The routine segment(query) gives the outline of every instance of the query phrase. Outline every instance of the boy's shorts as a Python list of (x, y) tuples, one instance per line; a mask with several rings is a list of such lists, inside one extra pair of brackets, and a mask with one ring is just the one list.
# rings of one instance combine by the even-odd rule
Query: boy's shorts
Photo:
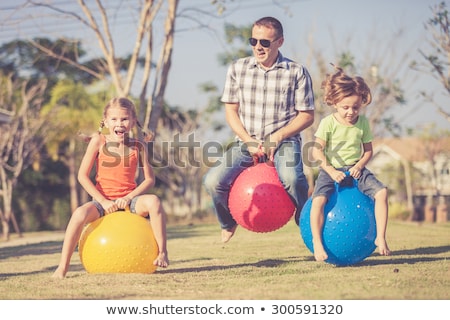
[[(386, 188), (384, 184), (378, 180), (372, 172), (366, 168), (361, 171), (361, 175), (359, 179), (357, 179), (357, 186), (360, 191), (373, 199), (375, 194), (380, 190)], [(316, 181), (314, 190), (312, 198), (319, 196), (324, 196), (328, 199), (333, 193), (336, 189), (336, 182), (322, 169), (320, 169), (318, 177)], [(350, 177), (345, 178), (341, 185), (353, 183), (354, 178)], [(344, 172), (349, 170), (352, 166), (348, 166), (346, 167), (336, 169)]]

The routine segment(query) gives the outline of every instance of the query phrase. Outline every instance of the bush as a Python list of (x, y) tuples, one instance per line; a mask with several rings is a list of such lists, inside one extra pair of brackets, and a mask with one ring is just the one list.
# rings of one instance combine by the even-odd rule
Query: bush
[(394, 202), (396, 203), (390, 203), (389, 206), (389, 218), (392, 219), (400, 220), (405, 221), (409, 218), (410, 214), (410, 212), (407, 208), (406, 204), (398, 202)]

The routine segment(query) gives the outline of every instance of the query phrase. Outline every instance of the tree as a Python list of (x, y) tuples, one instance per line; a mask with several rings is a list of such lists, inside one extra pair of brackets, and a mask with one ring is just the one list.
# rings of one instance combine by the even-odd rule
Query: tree
[(39, 111), (43, 102), (43, 98), (47, 83), (46, 80), (40, 80), (30, 85), (28, 81), (18, 78), (12, 73), (0, 75), (1, 100), (1, 105), (6, 107), (13, 115), (11, 123), (0, 124), (0, 148), (1, 152), (0, 163), (0, 194), (2, 202), (2, 207), (0, 210), (0, 218), (2, 226), (3, 239), (9, 240), (10, 221), (13, 223), (16, 233), (22, 235), (12, 210), (12, 205), (13, 189), (21, 172), (32, 163), (37, 152), (44, 143), (42, 132), (45, 128), (45, 119), (39, 116)]
[(59, 159), (68, 167), (69, 171), (70, 201), (71, 213), (79, 206), (79, 198), (77, 188), (77, 169), (80, 159), (77, 151), (84, 150), (86, 146), (85, 142), (77, 136), (76, 132), (91, 132), (99, 122), (102, 117), (102, 107), (104, 103), (98, 95), (88, 93), (85, 86), (81, 82), (76, 83), (69, 79), (62, 79), (51, 89), (51, 98), (48, 104), (43, 107), (41, 114), (49, 119), (53, 129), (47, 136), (46, 146), (49, 153), (54, 160)]
[(443, 173), (450, 168), (450, 131), (436, 128), (433, 126), (429, 126), (424, 129), (420, 135), (423, 147), (421, 151), (427, 160), (426, 172), (427, 182), (420, 185), (426, 185), (430, 195), (438, 197), (445, 195), (446, 177), (447, 175)]
[[(424, 27), (430, 34), (429, 43), (433, 51), (428, 53), (421, 49), (418, 50), (424, 60), (423, 62), (412, 61), (411, 66), (413, 69), (430, 75), (439, 82), (444, 90), (444, 93), (447, 98), (450, 96), (450, 16), (445, 1), (431, 8), (432, 12), (432, 17), (425, 23)], [(420, 92), (424, 98), (435, 105), (439, 113), (450, 122), (450, 108), (448, 103), (440, 103), (435, 100), (433, 92)]]
[[(176, 12), (179, 0), (147, 0), (139, 3), (137, 7), (139, 18), (136, 27), (136, 38), (135, 45), (130, 56), (126, 60), (126, 71), (122, 74), (124, 60), (118, 58), (116, 51), (116, 42), (112, 30), (111, 17), (106, 6), (106, 1), (95, 0), (97, 12), (83, 0), (78, 0), (78, 4), (84, 16), (77, 11), (69, 11), (64, 9), (63, 5), (53, 4), (35, 1), (29, 1), (30, 5), (47, 9), (54, 13), (72, 18), (91, 31), (97, 39), (103, 58), (99, 60), (103, 67), (104, 73), (98, 71), (98, 66), (94, 68), (78, 60), (77, 56), (67, 57), (51, 47), (36, 41), (32, 41), (34, 46), (49, 56), (80, 69), (99, 80), (109, 79), (113, 84), (117, 94), (121, 96), (129, 96), (135, 79), (137, 75), (136, 71), (140, 63), (142, 68), (142, 79), (140, 84), (139, 101), (140, 118), (144, 119), (143, 125), (149, 132), (150, 136), (154, 137), (159, 119), (164, 105), (164, 96), (171, 64), (174, 36)], [(160, 48), (159, 56), (154, 63), (154, 25), (157, 15), (166, 3), (167, 10), (164, 28), (164, 34)], [(151, 96), (147, 96), (150, 79), (154, 81)], [(74, 40), (65, 40), (72, 44)], [(151, 75), (154, 68), (155, 74)]]

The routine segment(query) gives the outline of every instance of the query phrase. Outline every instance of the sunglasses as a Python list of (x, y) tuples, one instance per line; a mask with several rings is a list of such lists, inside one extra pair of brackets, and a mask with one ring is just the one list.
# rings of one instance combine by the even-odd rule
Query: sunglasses
[(251, 46), (256, 46), (258, 42), (259, 41), (262, 47), (266, 48), (270, 47), (271, 43), (272, 43), (278, 40), (279, 39), (276, 39), (272, 41), (265, 39), (258, 39), (260, 40), (253, 38), (249, 38), (249, 42)]

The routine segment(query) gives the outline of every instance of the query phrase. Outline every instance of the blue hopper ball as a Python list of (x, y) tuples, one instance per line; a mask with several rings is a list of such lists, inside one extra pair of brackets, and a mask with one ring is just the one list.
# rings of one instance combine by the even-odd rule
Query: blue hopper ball
[[(328, 255), (326, 262), (339, 266), (347, 266), (360, 262), (372, 254), (376, 247), (374, 242), (376, 237), (376, 225), (374, 213), (374, 202), (371, 198), (359, 191), (354, 180), (353, 185), (344, 187), (336, 183), (336, 190), (329, 199), (324, 209), (325, 218), (322, 236), (324, 247)], [(300, 232), (304, 242), (308, 249), (313, 253), (312, 236), (310, 222), (310, 214), (312, 199), (309, 198), (302, 209), (300, 219)]]

